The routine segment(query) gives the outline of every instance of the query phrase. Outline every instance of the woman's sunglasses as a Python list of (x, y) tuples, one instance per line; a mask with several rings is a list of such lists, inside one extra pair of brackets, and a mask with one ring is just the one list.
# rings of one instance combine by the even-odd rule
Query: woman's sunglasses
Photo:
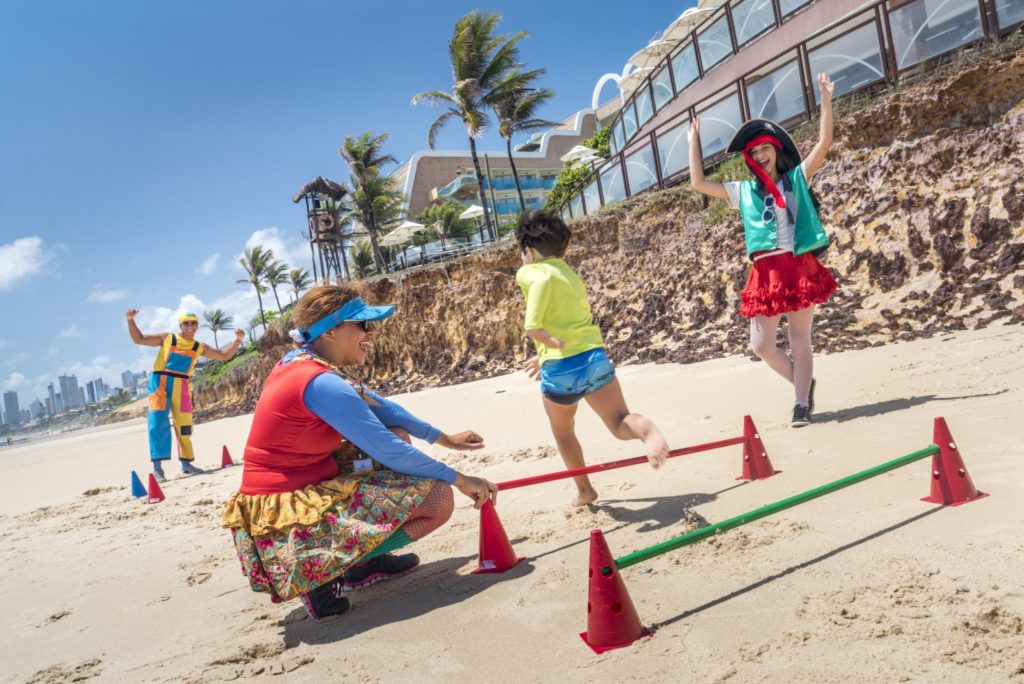
[(371, 332), (377, 329), (377, 322), (373, 321), (365, 320), (361, 320), (359, 321), (346, 321), (358, 324), (362, 328), (364, 332)]
[(769, 222), (774, 221), (776, 217), (775, 210), (776, 201), (774, 195), (768, 194), (764, 200), (765, 209), (762, 215), (762, 221), (766, 223)]

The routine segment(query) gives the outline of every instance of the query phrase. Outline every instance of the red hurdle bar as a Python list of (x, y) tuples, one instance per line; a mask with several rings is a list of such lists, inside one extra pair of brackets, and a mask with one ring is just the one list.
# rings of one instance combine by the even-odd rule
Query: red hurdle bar
[[(647, 456), (638, 456), (611, 462), (578, 468), (497, 483), (498, 490), (506, 490), (603, 471), (636, 465), (648, 462)], [(670, 458), (744, 443), (745, 437), (742, 436), (673, 450), (668, 453)]]

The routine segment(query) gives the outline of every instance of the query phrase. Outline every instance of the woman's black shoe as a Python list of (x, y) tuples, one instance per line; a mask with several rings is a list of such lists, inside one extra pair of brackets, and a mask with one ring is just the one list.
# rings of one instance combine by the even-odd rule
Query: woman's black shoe
[(311, 618), (318, 622), (345, 614), (351, 607), (351, 601), (342, 595), (342, 585), (341, 578), (337, 578), (328, 584), (320, 586), (301, 597), (302, 602)]
[(793, 409), (791, 424), (792, 427), (802, 427), (811, 424), (811, 412), (809, 408), (800, 404), (796, 404)]

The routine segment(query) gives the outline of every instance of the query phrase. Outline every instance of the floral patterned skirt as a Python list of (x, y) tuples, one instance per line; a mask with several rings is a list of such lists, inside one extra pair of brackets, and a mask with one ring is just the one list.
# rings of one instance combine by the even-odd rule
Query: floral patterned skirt
[(343, 474), (329, 481), (284, 494), (258, 495), (234, 494), (225, 506), (222, 526), (230, 528), (242, 570), (254, 592), (269, 592), (274, 602), (296, 598), (338, 577), (349, 567), (382, 543), (402, 525), (422, 502), (433, 486), (435, 480), (407, 476), (388, 470), (376, 470), (366, 474)]

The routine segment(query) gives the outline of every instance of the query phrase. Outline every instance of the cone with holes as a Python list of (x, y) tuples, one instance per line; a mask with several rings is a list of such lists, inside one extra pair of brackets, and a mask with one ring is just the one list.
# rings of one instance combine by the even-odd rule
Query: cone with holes
[(591, 535), (588, 602), (587, 607), (587, 631), (579, 635), (596, 654), (610, 650), (627, 646), (639, 639), (650, 634), (643, 626), (623, 581), (601, 530), (592, 530)]
[(149, 474), (148, 503), (153, 504), (164, 501), (165, 497), (153, 473)]
[(131, 495), (136, 498), (147, 496), (147, 491), (141, 480), (135, 471), (131, 471)]
[(480, 530), (478, 568), (472, 571), (473, 574), (496, 573), (504, 572), (515, 566), (525, 558), (517, 556), (505, 532), (496, 510), (491, 502), (487, 501), (480, 509)]
[(226, 445), (224, 445), (222, 449), (222, 459), (221, 468), (231, 467), (235, 465), (234, 461), (233, 461)]
[(752, 420), (751, 416), (747, 415), (744, 420), (743, 464), (741, 476), (736, 480), (759, 480), (768, 478), (779, 472), (774, 469), (759, 435), (758, 431)]
[(945, 421), (941, 416), (934, 419), (933, 443), (940, 448), (940, 454), (932, 457), (931, 477), (931, 491), (929, 496), (922, 499), (924, 501), (954, 506), (970, 502), (988, 495), (978, 491), (967, 471), (961, 455)]

